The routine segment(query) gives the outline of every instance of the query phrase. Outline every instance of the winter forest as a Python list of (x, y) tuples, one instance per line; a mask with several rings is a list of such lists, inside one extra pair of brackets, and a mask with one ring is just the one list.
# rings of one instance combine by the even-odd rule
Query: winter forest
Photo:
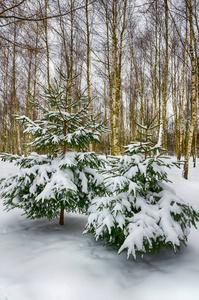
[[(71, 82), (73, 87), (71, 91), (74, 97), (82, 93), (88, 97), (90, 109), (103, 120), (110, 131), (102, 135), (100, 145), (92, 145), (97, 152), (115, 155), (120, 154), (123, 146), (138, 138), (137, 133), (137, 123), (145, 126), (154, 118), (154, 124), (163, 124), (163, 144), (170, 154), (176, 154), (179, 160), (183, 154), (188, 160), (191, 154), (195, 162), (197, 154), (197, 130), (198, 68), (198, 38), (199, 34), (198, 15), (198, 4), (196, 0), (171, 1), (129, 1), (91, 1), (32, 0), (17, 1), (5, 0), (0, 2), (1, 8), (0, 18), (1, 24), (0, 32), (1, 44), (0, 74), (1, 78), (0, 89), (0, 104), (1, 118), (0, 151), (21, 154), (25, 154), (24, 144), (27, 138), (23, 132), (23, 125), (16, 119), (14, 115), (24, 115), (33, 120), (39, 118), (39, 112), (33, 104), (36, 100), (42, 102), (41, 95), (43, 86), (49, 91), (55, 86), (55, 80), (61, 85), (60, 71)], [(156, 127), (153, 132), (154, 141), (158, 139), (158, 131)]]
[[(197, 300), (199, 296), (198, 282), (199, 272), (199, 234), (197, 226), (199, 220), (198, 179), (199, 136), (197, 112), (199, 93), (199, 0), (0, 0), (0, 245), (0, 300), (53, 300), (58, 298), (62, 300), (91, 300), (96, 291), (101, 289), (94, 299), (130, 299), (134, 290), (136, 300), (150, 299)], [(160, 291), (154, 289), (150, 282), (157, 282), (159, 287), (164, 280), (171, 288), (162, 297)], [(182, 275), (187, 267), (187, 289), (181, 290)], [(179, 278), (176, 288), (172, 287), (171, 278)], [(76, 279), (84, 289), (75, 290)], [(62, 269), (62, 265), (71, 272), (71, 277)], [(64, 280), (70, 283), (68, 287), (63, 284)], [(190, 237), (190, 250), (186, 250)], [(102, 290), (96, 278), (103, 284)], [(143, 277), (146, 284), (146, 290), (142, 282)], [(48, 272), (53, 276), (49, 281)]]

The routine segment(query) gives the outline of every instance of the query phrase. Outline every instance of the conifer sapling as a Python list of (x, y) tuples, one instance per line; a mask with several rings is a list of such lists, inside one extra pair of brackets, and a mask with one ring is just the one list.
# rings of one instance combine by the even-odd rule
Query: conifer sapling
[(178, 197), (173, 190), (164, 183), (169, 181), (165, 169), (173, 167), (176, 163), (172, 162), (168, 156), (164, 156), (164, 150), (160, 144), (160, 139), (155, 145), (152, 141), (150, 133), (154, 127), (150, 126), (139, 126), (145, 141), (137, 142), (133, 142), (129, 145), (125, 147), (124, 155), (120, 157), (110, 157), (110, 168), (104, 171), (106, 190), (106, 195), (102, 197), (97, 197), (93, 200), (89, 210), (88, 222), (86, 226), (85, 233), (92, 233), (98, 239), (105, 240), (106, 245), (111, 245), (117, 248), (119, 253), (127, 249), (127, 258), (131, 255), (135, 258), (137, 254), (141, 256), (147, 252), (154, 252), (162, 247), (170, 247), (175, 251), (180, 248), (181, 242), (186, 244), (190, 226), (192, 225), (196, 226), (195, 222), (199, 220), (199, 215), (193, 208)]
[(102, 132), (106, 130), (102, 123), (97, 123), (94, 117), (88, 114), (88, 103), (87, 99), (81, 96), (71, 99), (69, 92), (68, 81), (61, 89), (58, 86), (49, 93), (44, 93), (45, 107), (37, 106), (40, 110), (42, 114), (41, 119), (33, 121), (24, 115), (17, 118), (23, 122), (25, 128), (25, 133), (31, 135), (33, 139), (27, 146), (38, 151), (30, 153), (27, 157), (22, 157), (15, 155), (3, 155), (4, 159), (13, 160), (20, 166), (18, 174), (9, 177), (2, 180), (0, 186), (5, 205), (8, 210), (17, 207), (22, 208), (27, 217), (32, 218), (46, 218), (50, 219), (56, 217), (60, 214), (60, 224), (64, 224), (64, 209), (68, 212), (86, 212), (91, 199), (96, 195), (100, 194), (102, 190), (102, 176), (98, 174), (96, 170), (103, 165), (103, 161), (100, 156), (92, 152), (85, 152), (89, 144), (95, 142), (99, 142), (99, 138)]

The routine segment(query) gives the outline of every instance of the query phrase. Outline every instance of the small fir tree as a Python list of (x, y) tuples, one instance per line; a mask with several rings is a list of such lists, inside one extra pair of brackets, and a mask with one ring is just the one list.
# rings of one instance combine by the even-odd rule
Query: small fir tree
[(28, 218), (46, 218), (50, 219), (56, 217), (60, 214), (60, 224), (64, 224), (64, 209), (68, 212), (86, 212), (91, 199), (96, 195), (101, 194), (103, 187), (102, 176), (98, 174), (96, 170), (103, 165), (103, 159), (98, 155), (93, 152), (85, 152), (90, 144), (94, 142), (98, 142), (102, 131), (106, 130), (102, 123), (97, 123), (92, 115), (88, 115), (88, 100), (80, 96), (75, 99), (69, 98), (68, 90), (71, 90), (66, 82), (65, 86), (61, 88), (57, 87), (49, 93), (45, 92), (44, 99), (46, 103), (45, 109), (37, 104), (43, 114), (40, 120), (33, 121), (25, 116), (17, 117), (24, 123), (26, 134), (32, 135), (33, 139), (27, 146), (32, 149), (34, 148), (38, 153), (34, 152), (26, 157), (22, 157), (14, 155), (3, 155), (4, 159), (13, 160), (20, 166), (18, 174), (6, 178), (1, 181), (1, 196), (3, 196), (6, 209), (8, 210), (18, 207), (23, 209)]
[[(127, 249), (127, 258), (131, 255), (135, 258), (137, 254), (142, 256), (146, 252), (154, 252), (162, 247), (170, 247), (175, 251), (180, 248), (180, 242), (186, 244), (190, 226), (192, 225), (196, 226), (195, 222), (199, 220), (199, 215), (193, 208), (178, 197), (173, 190), (164, 183), (169, 181), (164, 167), (172, 168), (176, 164), (168, 157), (163, 155), (164, 149), (160, 146), (160, 137), (158, 143), (154, 144), (151, 140), (143, 142), (134, 142), (125, 147), (125, 151), (124, 156), (110, 158), (110, 165), (109, 170), (105, 171), (106, 196), (101, 197), (97, 197), (93, 200), (89, 210), (89, 215), (85, 233), (92, 233), (98, 239), (106, 240), (106, 245), (111, 245), (117, 248), (119, 253)], [(145, 138), (154, 127), (139, 125), (140, 128), (144, 133)]]

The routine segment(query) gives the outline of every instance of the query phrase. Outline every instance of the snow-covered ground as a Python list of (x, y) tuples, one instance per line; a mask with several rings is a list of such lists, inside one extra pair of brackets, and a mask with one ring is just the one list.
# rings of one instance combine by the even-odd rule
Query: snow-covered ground
[[(118, 254), (114, 249), (103, 247), (103, 242), (96, 242), (91, 235), (82, 235), (87, 217), (73, 214), (65, 216), (65, 226), (59, 226), (57, 219), (51, 221), (45, 220), (29, 220), (24, 216), (20, 216), (23, 212), (19, 210), (15, 210), (8, 212), (3, 211), (2, 201), (0, 201), (0, 300), (111, 300), (125, 300), (129, 299), (138, 300), (199, 300), (199, 229), (192, 228), (187, 247), (182, 247), (180, 252), (176, 254), (164, 249), (160, 253), (153, 255), (147, 255), (142, 259), (126, 259), (126, 253)], [(176, 168), (169, 171), (169, 177), (173, 182), (172, 186), (178, 195), (199, 210), (199, 161), (196, 169), (190, 168), (189, 180), (184, 180), (181, 176), (181, 170)], [(5, 177), (11, 172), (15, 172), (13, 165), (0, 161), (0, 177)]]

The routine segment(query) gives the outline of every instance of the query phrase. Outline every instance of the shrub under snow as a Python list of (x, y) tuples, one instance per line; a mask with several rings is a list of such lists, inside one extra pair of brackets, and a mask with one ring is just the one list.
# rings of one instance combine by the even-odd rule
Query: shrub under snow
[(162, 149), (157, 145), (153, 147), (150, 143), (133, 143), (126, 147), (125, 155), (123, 157), (111, 158), (111, 169), (106, 172), (106, 177), (105, 181), (107, 190), (107, 195), (103, 197), (97, 197), (93, 199), (92, 204), (89, 209), (89, 214), (88, 221), (85, 232), (94, 234), (97, 240), (101, 239), (106, 241), (106, 245), (111, 245), (116, 247), (120, 254), (123, 250), (127, 250), (127, 258), (131, 255), (135, 258), (137, 254), (142, 255), (147, 252), (153, 252), (160, 249), (163, 246), (172, 248), (175, 251), (180, 248), (181, 241), (185, 245), (191, 224), (195, 226), (195, 222), (199, 220), (199, 216), (193, 208), (178, 197), (163, 181), (168, 181), (165, 167), (171, 167), (174, 165), (169, 158), (158, 154)]
[(97, 123), (94, 117), (88, 113), (88, 100), (80, 96), (75, 95), (75, 99), (71, 99), (70, 90), (67, 80), (65, 84), (61, 89), (59, 85), (49, 93), (45, 92), (44, 99), (47, 104), (43, 107), (38, 106), (42, 113), (42, 117), (38, 120), (34, 121), (25, 116), (18, 117), (23, 123), (25, 127), (25, 132), (33, 140), (27, 145), (29, 149), (33, 148), (40, 153), (45, 153), (45, 155), (32, 153), (25, 157), (4, 154), (2, 157), (9, 160), (15, 160), (20, 167), (18, 174), (2, 180), (0, 185), (1, 195), (4, 199), (4, 204), (8, 210), (17, 207), (22, 208), (29, 218), (41, 218), (46, 217), (50, 219), (58, 216), (60, 211), (60, 224), (63, 224), (63, 219), (64, 209), (68, 212), (75, 211), (86, 212), (88, 205), (93, 197), (100, 194), (102, 189), (102, 177), (98, 175), (96, 169), (103, 166), (103, 160), (96, 154), (92, 152), (86, 152), (90, 143), (98, 142), (101, 134), (105, 129), (102, 123)]
[(16, 160), (16, 164), (20, 165), (19, 171), (16, 175), (12, 175), (1, 182), (1, 194), (4, 199), (4, 203), (8, 210), (17, 207), (22, 208), (27, 216), (30, 218), (46, 218), (51, 219), (55, 217), (58, 217), (61, 205), (67, 212), (86, 212), (91, 199), (96, 195), (100, 194), (102, 187), (102, 176), (97, 173), (93, 167), (97, 168), (102, 165), (102, 160), (94, 153), (83, 153), (74, 151), (72, 152), (68, 152), (64, 155), (55, 158), (44, 155), (38, 155), (37, 153), (33, 153), (27, 157), (10, 156), (10, 160)]

